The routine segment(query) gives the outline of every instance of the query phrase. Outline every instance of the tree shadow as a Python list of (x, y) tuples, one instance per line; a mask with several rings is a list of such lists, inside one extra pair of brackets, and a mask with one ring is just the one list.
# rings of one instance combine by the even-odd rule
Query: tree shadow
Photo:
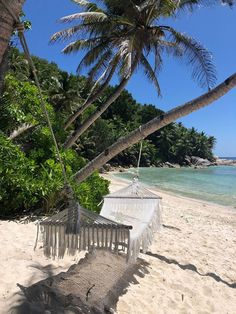
[[(111, 259), (109, 263), (101, 261), (101, 268), (98, 268), (93, 256), (90, 252), (78, 263), (71, 266), (67, 272), (61, 272), (54, 277), (51, 265), (43, 266), (37, 264), (31, 266), (43, 271), (47, 274), (48, 278), (40, 281), (27, 287), (17, 284), (20, 290), (17, 294), (18, 296), (18, 303), (11, 307), (9, 312), (13, 314), (26, 314), (47, 313), (48, 310), (51, 313), (77, 313), (90, 313), (94, 314), (107, 313), (113, 313), (112, 309), (116, 307), (117, 302), (120, 296), (126, 293), (129, 285), (139, 283), (138, 278), (142, 278), (149, 273), (148, 267), (149, 263), (139, 258), (136, 264), (126, 264), (125, 257), (121, 261), (124, 265), (115, 265), (118, 258), (112, 253), (106, 253), (111, 255)], [(102, 268), (106, 266), (107, 270), (105, 276)], [(101, 299), (99, 296), (101, 286)]]
[[(17, 314), (46, 313), (47, 309), (47, 306), (44, 306), (44, 303), (49, 303), (51, 298), (50, 297), (50, 293), (48, 293), (47, 288), (43, 291), (37, 291), (39, 292), (38, 296), (35, 292), (35, 288), (29, 289), (17, 282), (18, 287), (20, 291), (15, 293), (12, 298), (12, 305), (9, 311), (11, 313)], [(53, 275), (56, 269), (61, 268), (55, 266), (51, 264), (44, 266), (39, 263), (35, 263), (29, 266), (30, 267), (39, 270), (44, 273), (46, 277), (45, 282), (46, 280), (48, 286), (50, 286), (50, 279)], [(27, 284), (31, 286), (29, 287), (33, 287), (38, 284), (31, 284), (35, 281), (36, 273), (33, 273), (29, 279)], [(57, 308), (56, 304), (53, 305)], [(45, 302), (41, 302), (42, 299)]]
[(146, 252), (145, 254), (156, 258), (169, 264), (173, 264), (176, 265), (183, 270), (190, 270), (196, 273), (201, 276), (205, 277), (210, 277), (214, 279), (215, 281), (220, 282), (226, 285), (231, 288), (235, 289), (236, 287), (236, 282), (232, 283), (229, 283), (223, 279), (218, 275), (212, 272), (208, 272), (204, 274), (200, 273), (195, 265), (191, 264), (181, 264), (177, 261), (174, 259), (170, 259), (164, 256), (159, 254), (155, 254), (151, 252)]

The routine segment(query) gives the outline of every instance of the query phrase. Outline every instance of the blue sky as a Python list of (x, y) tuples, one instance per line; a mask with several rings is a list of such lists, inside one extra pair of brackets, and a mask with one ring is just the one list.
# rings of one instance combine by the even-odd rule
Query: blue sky
[[(217, 70), (218, 84), (236, 71), (236, 7), (229, 9), (229, 7), (219, 5), (211, 8), (201, 7), (192, 14), (188, 13), (183, 14), (175, 20), (169, 21), (178, 31), (184, 32), (199, 41), (213, 54), (213, 61)], [(61, 54), (62, 44), (49, 45), (49, 39), (52, 34), (66, 26), (57, 22), (60, 17), (74, 13), (78, 11), (78, 6), (68, 0), (26, 0), (24, 11), (27, 17), (32, 23), (32, 30), (27, 33), (27, 38), (30, 49), (33, 54), (57, 63), (61, 69), (74, 73), (81, 57), (75, 54), (69, 56)], [(170, 57), (166, 56), (163, 69), (158, 79), (162, 89), (162, 98), (158, 98), (157, 94), (154, 88), (145, 78), (140, 72), (134, 75), (127, 88), (138, 102), (143, 103), (152, 104), (164, 110), (168, 110), (194, 98), (206, 91), (199, 87), (197, 83), (192, 80), (191, 75), (191, 70), (183, 63), (179, 63), (179, 61)], [(221, 99), (209, 106), (179, 120), (187, 127), (194, 127), (199, 131), (204, 131), (206, 134), (215, 136), (217, 140), (215, 150), (215, 154), (219, 156), (236, 156), (236, 88)]]

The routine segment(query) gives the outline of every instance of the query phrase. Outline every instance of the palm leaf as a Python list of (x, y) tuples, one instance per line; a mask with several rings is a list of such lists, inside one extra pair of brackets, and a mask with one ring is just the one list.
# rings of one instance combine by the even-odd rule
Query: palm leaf
[(74, 52), (85, 49), (90, 49), (97, 45), (98, 41), (99, 43), (99, 38), (89, 38), (91, 39), (77, 40), (73, 42), (72, 42), (65, 47), (62, 51), (63, 52), (66, 54)]
[[(117, 67), (119, 59), (119, 57), (117, 54), (112, 60), (108, 60), (110, 61), (108, 67), (107, 65), (105, 66), (104, 64), (105, 70), (100, 77), (95, 83), (93, 87), (89, 96), (89, 99), (92, 94), (92, 90), (94, 91), (97, 86), (103, 81), (103, 82), (99, 89), (103, 91), (104, 89), (109, 83)], [(88, 77), (88, 81), (92, 82), (92, 77), (90, 72)]]
[(205, 87), (211, 88), (215, 85), (216, 81), (216, 70), (212, 62), (212, 55), (199, 43), (190, 37), (178, 32), (169, 26), (168, 29), (173, 37), (177, 44), (178, 49), (182, 49), (183, 52), (181, 56), (187, 58), (188, 64), (192, 66), (193, 70), (192, 75), (195, 80), (199, 82), (200, 86)]
[(111, 53), (110, 49), (109, 48), (109, 40), (105, 40), (105, 38), (100, 42), (96, 45), (97, 46), (91, 48), (84, 56), (79, 64), (77, 68), (77, 73), (80, 73), (81, 69), (85, 66), (89, 66), (100, 57), (100, 61), (98, 62), (98, 66), (99, 64), (101, 65), (107, 58)]
[(158, 94), (158, 96), (161, 96), (161, 91), (160, 86), (154, 71), (151, 66), (150, 64), (144, 55), (142, 53), (140, 60), (142, 67), (143, 65), (144, 71), (147, 77), (155, 86), (157, 90)]
[(81, 6), (81, 7), (85, 7), (87, 10), (88, 11), (100, 11), (100, 10), (95, 3), (92, 3), (88, 1), (84, 0), (71, 0), (75, 3)]
[(133, 46), (133, 41), (129, 39), (127, 39), (120, 42), (119, 47), (118, 54), (121, 60), (122, 60), (120, 69), (119, 74), (120, 72), (121, 77), (125, 78), (130, 76), (132, 71), (131, 66), (132, 68)]
[(188, 11), (192, 11), (196, 8), (199, 8), (199, 6), (207, 6), (218, 5), (217, 1), (213, 0), (180, 0), (178, 8), (180, 11), (183, 10)]
[(97, 60), (97, 61), (89, 71), (88, 74), (88, 81), (92, 82), (102, 70), (108, 66), (108, 62), (109, 62), (112, 56), (112, 51), (110, 50), (105, 50), (105, 51)]
[[(108, 85), (115, 71), (117, 65), (118, 64), (113, 61), (108, 68), (105, 69), (105, 70), (99, 78), (94, 84), (91, 89), (90, 93), (87, 98), (83, 105), (84, 106), (90, 105), (93, 102), (101, 95), (104, 90)], [(100, 86), (99, 84), (103, 81), (103, 82)], [(98, 87), (100, 88), (97, 89), (97, 87)], [(96, 88), (97, 90), (96, 92)]]
[(58, 40), (63, 40), (68, 39), (75, 35), (76, 33), (80, 31), (84, 28), (86, 28), (86, 25), (82, 24), (81, 25), (77, 25), (73, 27), (59, 31), (52, 35), (50, 39), (50, 42), (54, 42)]
[(61, 22), (66, 23), (72, 22), (75, 20), (81, 19), (88, 22), (98, 22), (103, 21), (109, 18), (108, 17), (104, 12), (80, 12), (82, 13), (78, 13), (66, 16), (60, 19)]
[(23, 123), (23, 124), (13, 131), (8, 138), (8, 139), (12, 140), (16, 138), (17, 137), (19, 137), (23, 133), (37, 126), (35, 125), (30, 124), (26, 123)]

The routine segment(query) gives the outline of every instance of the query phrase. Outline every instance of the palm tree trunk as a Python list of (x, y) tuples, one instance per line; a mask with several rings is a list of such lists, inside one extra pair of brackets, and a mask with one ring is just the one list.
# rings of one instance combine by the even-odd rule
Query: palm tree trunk
[(23, 4), (25, 0), (11, 0), (13, 1), (5, 0), (1, 0), (0, 3), (0, 64), (2, 63), (4, 54), (7, 48), (14, 29), (14, 25), (16, 21), (15, 21), (10, 13), (6, 8), (3, 3), (5, 2), (8, 7), (10, 7), (15, 16), (18, 17), (22, 9)]
[(70, 148), (76, 141), (90, 126), (90, 125), (94, 123), (110, 105), (119, 97), (121, 93), (124, 89), (129, 80), (130, 76), (128, 77), (123, 79), (119, 85), (118, 85), (113, 94), (109, 97), (108, 98), (102, 106), (98, 109), (90, 116), (88, 118), (66, 141), (63, 146), (66, 149)]
[(104, 83), (103, 83), (95, 94), (87, 98), (87, 99), (82, 106), (77, 109), (77, 111), (70, 116), (67, 121), (64, 128), (66, 130), (76, 119), (79, 116), (98, 98), (102, 93), (108, 85), (108, 84), (110, 81), (112, 76), (113, 76), (115, 69), (115, 67), (113, 67)]
[(8, 63), (9, 51), (9, 47), (7, 47), (3, 56), (2, 61), (0, 64), (0, 95), (2, 95), (3, 91), (4, 81), (5, 75), (8, 69)]
[(207, 93), (204, 94), (199, 97), (173, 109), (160, 116), (153, 119), (148, 122), (132, 132), (126, 136), (121, 138), (115, 143), (109, 147), (94, 159), (88, 163), (85, 167), (80, 170), (74, 175), (74, 179), (78, 182), (82, 182), (96, 170), (103, 166), (107, 162), (122, 151), (136, 143), (145, 138), (152, 133), (156, 131), (169, 124), (177, 119), (187, 115), (204, 107), (210, 104), (224, 95), (229, 91), (236, 86), (236, 72), (222, 83)]

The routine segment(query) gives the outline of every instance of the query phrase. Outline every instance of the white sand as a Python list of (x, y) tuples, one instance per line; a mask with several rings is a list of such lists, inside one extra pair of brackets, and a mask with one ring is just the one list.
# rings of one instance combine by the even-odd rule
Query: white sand
[[(142, 270), (134, 275), (134, 279), (130, 282), (127, 291), (119, 299), (117, 306), (117, 313), (141, 314), (172, 313), (202, 313), (236, 314), (236, 212), (230, 210), (221, 206), (179, 197), (158, 191), (159, 195), (163, 197), (163, 204), (162, 221), (164, 225), (160, 234), (157, 234), (150, 249), (150, 255), (140, 254), (140, 258), (144, 260)], [(0, 279), (0, 314), (10, 313), (9, 307), (14, 305), (17, 299), (15, 293), (19, 291), (16, 283), (27, 286), (51, 275), (65, 270), (76, 261), (69, 258), (62, 261), (52, 261), (45, 258), (40, 247), (35, 253), (33, 249), (36, 233), (36, 224), (21, 224), (13, 222), (0, 221), (0, 248), (1, 256)], [(108, 174), (103, 176), (112, 180), (111, 191), (117, 190), (128, 183), (117, 179)]]

